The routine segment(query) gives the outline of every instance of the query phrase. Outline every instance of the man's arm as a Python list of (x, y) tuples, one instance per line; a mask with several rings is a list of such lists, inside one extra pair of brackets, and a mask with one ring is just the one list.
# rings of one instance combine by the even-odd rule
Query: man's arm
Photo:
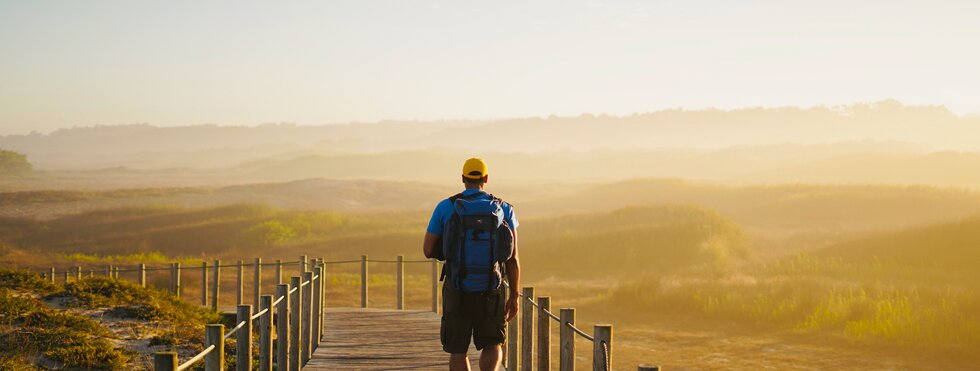
[(514, 235), (514, 255), (505, 263), (507, 278), (509, 285), (509, 296), (506, 305), (506, 321), (510, 321), (517, 315), (519, 303), (520, 277), (520, 266), (518, 252), (517, 234), (515, 230)]
[(427, 232), (426, 232), (423, 243), (423, 252), (425, 257), (430, 259), (434, 257), (435, 253), (435, 246), (440, 236)]

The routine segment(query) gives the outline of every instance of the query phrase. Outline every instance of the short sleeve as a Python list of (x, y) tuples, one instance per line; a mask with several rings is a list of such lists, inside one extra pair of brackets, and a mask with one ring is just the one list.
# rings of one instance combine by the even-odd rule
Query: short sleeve
[(443, 231), (444, 226), (451, 208), (448, 198), (438, 203), (433, 212), (427, 227), (427, 232), (436, 235), (441, 235)]
[(506, 203), (502, 206), (504, 214), (504, 219), (515, 233), (519, 224), (518, 220), (512, 206)]

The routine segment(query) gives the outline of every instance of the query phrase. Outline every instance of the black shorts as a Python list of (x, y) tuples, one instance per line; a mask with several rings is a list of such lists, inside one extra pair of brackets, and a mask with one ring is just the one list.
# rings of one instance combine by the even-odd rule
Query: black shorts
[(460, 291), (444, 284), (443, 289), (443, 314), (441, 323), (440, 336), (444, 351), (454, 354), (465, 354), (469, 348), (471, 336), (477, 350), (481, 350), (485, 347), (501, 344), (505, 341), (505, 298), (503, 286), (494, 291), (473, 293)]

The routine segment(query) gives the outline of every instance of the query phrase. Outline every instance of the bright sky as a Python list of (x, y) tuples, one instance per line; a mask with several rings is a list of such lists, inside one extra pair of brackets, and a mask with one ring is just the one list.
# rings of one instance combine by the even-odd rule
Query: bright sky
[(482, 1), (292, 1), (288, 2), (136, 1), (89, 1), (0, 1), (0, 134), (50, 131), (60, 127), (134, 123), (177, 125), (205, 123), (249, 125), (271, 122), (311, 124), (388, 119), (492, 118), (593, 113), (625, 114), (675, 107), (686, 108), (837, 104), (893, 98), (908, 104), (943, 104), (958, 113), (980, 112), (980, 1)]

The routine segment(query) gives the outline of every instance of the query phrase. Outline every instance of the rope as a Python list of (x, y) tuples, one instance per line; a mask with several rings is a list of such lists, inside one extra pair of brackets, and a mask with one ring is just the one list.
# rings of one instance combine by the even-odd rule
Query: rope
[(185, 370), (200, 360), (216, 348), (216, 345), (212, 344), (201, 352), (176, 368), (177, 371), (181, 371)]
[(337, 264), (350, 263), (361, 262), (361, 260), (348, 260), (344, 261), (327, 261), (323, 263), (325, 264)]
[(292, 294), (299, 289), (299, 287), (295, 287), (293, 288), (287, 293)]
[(610, 356), (609, 352), (608, 345), (605, 341), (600, 342), (603, 352), (603, 357), (604, 355), (603, 364), (603, 369), (607, 371), (610, 371)]
[(551, 318), (557, 322), (560, 322), (560, 318), (561, 317), (557, 316), (548, 310), (543, 308), (540, 308), (540, 310), (546, 314)]
[(589, 341), (595, 341), (594, 338), (576, 327), (571, 323), (567, 323), (566, 325), (573, 330), (573, 331)]
[(285, 296), (281, 296), (270, 305), (273, 307), (274, 307), (279, 304), (283, 299), (284, 301)]
[(300, 284), (300, 287), (306, 286), (306, 285), (310, 284), (311, 281), (307, 280), (309, 281), (306, 281)]
[(236, 333), (239, 330), (245, 326), (247, 321), (243, 320), (234, 328), (228, 332), (224, 335), (223, 339), (226, 340)]
[(250, 321), (253, 321), (257, 319), (269, 311), (268, 307), (267, 309), (264, 309), (253, 315), (250, 319)]

